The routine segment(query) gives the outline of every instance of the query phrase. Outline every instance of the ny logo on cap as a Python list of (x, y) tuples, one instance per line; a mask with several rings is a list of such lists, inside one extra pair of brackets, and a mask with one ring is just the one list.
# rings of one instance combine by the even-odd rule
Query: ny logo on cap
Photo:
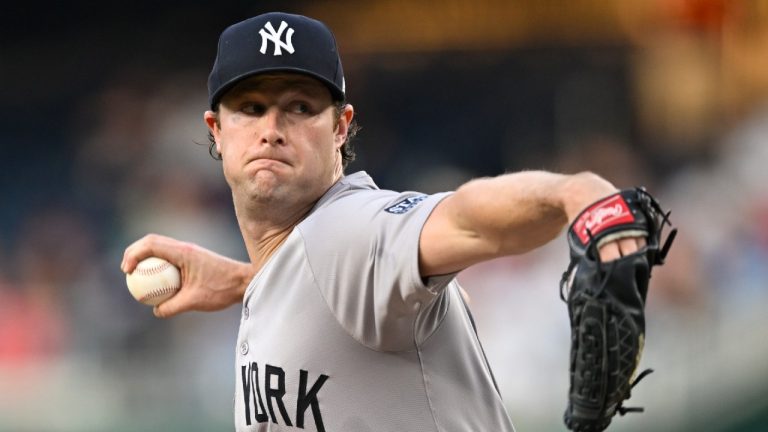
[(260, 50), (261, 54), (266, 54), (267, 48), (267, 40), (271, 41), (274, 45), (274, 50), (273, 55), (277, 56), (282, 55), (281, 48), (287, 50), (290, 54), (294, 54), (294, 48), (292, 44), (292, 38), (294, 31), (292, 28), (288, 28), (288, 33), (287, 31), (284, 43), (281, 38), (288, 25), (285, 21), (282, 21), (278, 30), (276, 32), (271, 22), (267, 22), (259, 32), (262, 38), (262, 42)]

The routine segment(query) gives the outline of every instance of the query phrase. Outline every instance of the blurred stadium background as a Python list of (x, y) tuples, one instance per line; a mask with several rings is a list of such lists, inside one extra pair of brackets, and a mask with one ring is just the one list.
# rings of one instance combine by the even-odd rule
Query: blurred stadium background
[[(326, 21), (336, 32), (344, 62), (349, 96), (363, 129), (357, 140), (358, 159), (349, 171), (365, 169), (385, 188), (431, 192), (453, 189), (466, 179), (522, 169), (594, 170), (620, 186), (644, 185), (657, 194), (682, 230), (666, 266), (656, 271), (649, 297), (647, 343), (642, 365), (658, 370), (637, 387), (630, 405), (644, 406), (647, 413), (615, 419), (611, 431), (768, 431), (768, 187), (768, 0), (628, 0), (328, 1), (237, 2), (61, 2), (4, 5), (0, 18), (0, 118), (3, 133), (0, 178), (0, 431), (208, 431), (232, 429), (233, 367), (238, 307), (214, 314), (192, 313), (165, 322), (129, 297), (119, 265), (123, 248), (148, 231), (196, 242), (237, 259), (246, 257), (219, 164), (208, 156), (202, 113), (206, 106), (206, 81), (220, 31), (232, 23), (271, 9), (303, 13)], [(567, 386), (568, 323), (556, 286), (568, 259), (563, 237), (529, 255), (489, 262), (459, 275), (470, 294), (479, 330), (513, 420), (520, 431), (560, 431)]]

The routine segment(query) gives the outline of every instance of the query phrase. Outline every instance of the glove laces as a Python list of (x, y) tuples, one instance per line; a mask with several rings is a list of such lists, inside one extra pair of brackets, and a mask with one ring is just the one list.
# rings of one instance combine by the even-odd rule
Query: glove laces
[[(617, 412), (623, 417), (626, 413), (635, 412), (639, 413), (644, 412), (644, 407), (624, 407), (623, 404), (624, 400), (622, 400), (617, 407)], [(654, 370), (649, 368), (642, 371), (632, 383), (629, 388), (629, 392), (645, 377), (650, 374), (654, 372)]]

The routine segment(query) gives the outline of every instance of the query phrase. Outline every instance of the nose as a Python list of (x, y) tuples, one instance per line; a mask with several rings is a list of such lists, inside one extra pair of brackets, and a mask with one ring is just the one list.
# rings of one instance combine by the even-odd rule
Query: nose
[(285, 137), (283, 131), (284, 124), (281, 111), (276, 107), (271, 107), (260, 117), (259, 138), (260, 143), (270, 145), (283, 145), (285, 142)]

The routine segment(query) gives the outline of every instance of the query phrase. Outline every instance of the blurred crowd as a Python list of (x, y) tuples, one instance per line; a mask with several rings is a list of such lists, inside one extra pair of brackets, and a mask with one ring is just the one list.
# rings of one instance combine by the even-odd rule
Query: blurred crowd
[[(665, 266), (655, 269), (648, 300), (647, 343), (641, 366), (657, 370), (635, 390), (630, 404), (644, 405), (648, 413), (616, 420), (616, 430), (686, 430), (735, 431), (742, 419), (765, 415), (768, 384), (768, 341), (765, 337), (768, 265), (768, 97), (730, 105), (717, 101), (722, 58), (711, 54), (721, 43), (685, 34), (634, 44), (569, 47), (549, 45), (508, 50), (350, 55), (346, 60), (348, 94), (363, 128), (356, 141), (358, 160), (346, 171), (367, 170), (383, 188), (432, 192), (451, 190), (469, 178), (525, 169), (546, 169), (567, 172), (593, 170), (621, 187), (644, 185), (662, 201), (680, 232)], [(152, 79), (132, 70), (110, 75), (66, 109), (61, 140), (42, 144), (67, 148), (34, 168), (17, 165), (4, 169), (23, 178), (26, 170), (43, 173), (44, 184), (35, 184), (34, 200), (12, 205), (17, 190), (5, 184), (0, 246), (0, 430), (226, 430), (231, 423), (237, 307), (213, 314), (191, 313), (164, 322), (129, 296), (119, 265), (124, 247), (149, 232), (197, 243), (232, 258), (247, 259), (219, 162), (211, 159), (202, 114), (206, 106), (205, 68), (181, 68)], [(560, 415), (565, 406), (570, 325), (556, 285), (569, 260), (563, 236), (530, 254), (487, 262), (462, 272), (458, 278), (468, 292), (481, 337), (514, 422), (522, 430), (562, 430)]]

